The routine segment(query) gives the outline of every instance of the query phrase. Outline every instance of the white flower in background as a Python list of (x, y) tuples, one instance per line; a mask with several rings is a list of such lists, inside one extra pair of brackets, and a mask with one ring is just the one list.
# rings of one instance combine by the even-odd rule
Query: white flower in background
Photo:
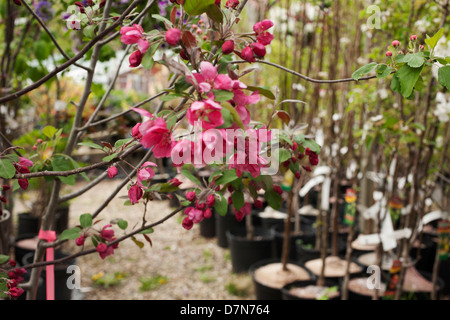
[(443, 136), (438, 136), (436, 139), (436, 146), (439, 148), (443, 147), (443, 143), (444, 141)]
[(302, 85), (298, 83), (293, 83), (292, 85), (292, 89), (296, 90), (300, 92), (305, 92), (306, 90), (306, 88)]
[(449, 122), (450, 118), (450, 99), (447, 99), (446, 95), (442, 92), (438, 92), (436, 96), (436, 109), (434, 110), (434, 114), (439, 120), (439, 121), (444, 123)]
[(430, 27), (430, 22), (424, 19), (419, 19), (421, 20), (417, 20), (414, 25), (418, 33), (425, 33)]
[(342, 37), (341, 39), (340, 37), (340, 42), (343, 46), (344, 45), (351, 43), (351, 40), (350, 39), (346, 37)]
[(365, 34), (368, 38), (372, 38), (372, 33), (368, 26), (366, 24), (362, 24), (361, 26), (361, 30), (363, 34)]
[(378, 94), (380, 98), (380, 99), (384, 100), (384, 99), (388, 98), (389, 94), (389, 93), (386, 88), (381, 88), (383, 89), (378, 90)]
[[(446, 57), (450, 56), (450, 41), (447, 40), (446, 37), (442, 37), (437, 44), (434, 50), (435, 54), (435, 56), (442, 57)], [(438, 62), (432, 65), (432, 73), (434, 77), (434, 78), (438, 79), (438, 69), (443, 66)]]

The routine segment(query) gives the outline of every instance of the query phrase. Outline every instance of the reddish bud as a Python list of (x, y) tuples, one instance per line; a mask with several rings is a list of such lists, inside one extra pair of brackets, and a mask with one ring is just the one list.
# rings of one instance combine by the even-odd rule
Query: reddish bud
[(165, 35), (166, 42), (170, 45), (173, 46), (177, 45), (181, 40), (181, 32), (179, 29), (175, 28), (168, 29)]
[(214, 195), (212, 193), (210, 196), (209, 194), (206, 201), (206, 205), (209, 207), (213, 207), (215, 203), (216, 200)]
[(263, 207), (263, 202), (260, 200), (255, 200), (254, 203), (254, 207), (258, 209), (262, 209)]
[(193, 222), (189, 217), (185, 217), (182, 222), (183, 229), (184, 227), (186, 230), (190, 230), (193, 226), (194, 223)]
[(109, 168), (107, 172), (109, 178), (113, 178), (118, 174), (118, 170), (117, 167), (113, 166)]
[(256, 42), (251, 45), (253, 53), (257, 56), (260, 57), (264, 57), (266, 54), (266, 49), (264, 45), (258, 42)]
[(8, 292), (8, 294), (12, 297), (16, 298), (21, 296), (23, 294), (24, 290), (22, 288), (16, 287), (11, 288)]
[(180, 57), (184, 60), (189, 60), (189, 58), (185, 51), (183, 50), (181, 50), (180, 53)]
[(10, 188), (10, 186), (8, 185), (3, 185), (2, 190), (5, 191), (9, 190)]
[(10, 266), (15, 267), (16, 265), (16, 261), (14, 260), (10, 260), (9, 263)]
[(21, 0), (13, 0), (13, 1), (16, 5), (21, 6), (22, 2), (21, 4)]
[(394, 40), (392, 43), (393, 48), (394, 47), (396, 47), (400, 46), (400, 42), (398, 40)]
[(28, 186), (28, 184), (29, 184), (27, 179), (18, 179), (18, 183), (20, 187), (24, 190), (27, 190)]
[(293, 151), (297, 150), (298, 146), (299, 145), (295, 142), (293, 142), (293, 146), (292, 144), (291, 148)]
[(416, 41), (417, 39), (417, 35), (412, 35), (410, 38), (411, 41)]
[(173, 180), (172, 178), (169, 182), (170, 184), (176, 187), (177, 187), (183, 183), (179, 180), (175, 178)]
[(196, 197), (196, 193), (193, 191), (188, 191), (186, 194), (186, 199), (192, 202)]
[(387, 57), (390, 57), (394, 54), (390, 51), (387, 51), (386, 54)]
[(208, 219), (211, 218), (212, 214), (212, 212), (210, 208), (206, 208), (203, 213), (204, 218)]
[(130, 67), (137, 67), (141, 64), (143, 56), (140, 50), (137, 50), (131, 54), (129, 58)]
[(233, 40), (227, 40), (229, 41), (225, 41), (222, 46), (222, 50), (223, 54), (229, 54), (233, 52), (235, 47), (234, 42)]
[(241, 52), (241, 57), (246, 61), (251, 63), (256, 61), (255, 56), (254, 58), (254, 53), (251, 47), (250, 46), (246, 46)]
[(293, 174), (295, 174), (296, 179), (300, 179), (301, 175), (300, 171), (297, 171)]
[(143, 136), (142, 135), (139, 130), (139, 129), (141, 125), (141, 123), (137, 123), (132, 129), (131, 133), (133, 138), (135, 139), (139, 139)]
[(75, 242), (77, 246), (82, 246), (84, 244), (85, 240), (84, 236), (82, 235), (76, 239)]
[(282, 190), (280, 186), (278, 185), (274, 185), (273, 188), (274, 191), (281, 195), (283, 191)]
[(196, 200), (195, 207), (196, 209), (200, 210), (204, 210), (206, 206), (206, 203), (200, 203), (197, 201)]
[(0, 201), (6, 203), (7, 201), (5, 197), (4, 196), (0, 196)]
[(99, 8), (103, 8), (105, 6), (106, 2), (106, 0), (102, 0), (99, 5)]

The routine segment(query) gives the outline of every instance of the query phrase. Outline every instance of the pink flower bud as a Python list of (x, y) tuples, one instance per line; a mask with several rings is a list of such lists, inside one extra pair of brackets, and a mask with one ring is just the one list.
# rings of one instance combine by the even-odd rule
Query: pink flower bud
[(212, 212), (210, 208), (206, 208), (203, 213), (203, 217), (206, 219), (207, 219), (211, 218), (212, 214)]
[(251, 63), (256, 61), (255, 56), (254, 58), (254, 53), (251, 47), (249, 46), (248, 46), (244, 48), (241, 53), (241, 57), (246, 61)]
[(108, 169), (107, 174), (109, 178), (113, 178), (118, 174), (118, 170), (117, 167), (113, 166), (112, 166)]
[(10, 296), (15, 298), (19, 297), (23, 294), (24, 290), (22, 288), (16, 287), (11, 288), (8, 292), (8, 296), (9, 294)]
[(411, 41), (416, 41), (417, 39), (417, 35), (412, 35), (410, 38)]
[(77, 246), (82, 246), (84, 244), (85, 240), (84, 236), (82, 235), (76, 239), (75, 242)]
[(177, 187), (183, 183), (179, 180), (175, 178), (173, 180), (172, 178), (169, 182), (170, 184), (176, 187)]
[(143, 191), (140, 187), (135, 184), (131, 186), (128, 192), (128, 196), (130, 200), (132, 205), (136, 204), (141, 199), (143, 195)]
[(168, 29), (165, 35), (166, 42), (170, 45), (174, 46), (178, 44), (181, 40), (181, 32), (179, 29), (175, 28)]
[(222, 50), (223, 54), (229, 54), (233, 52), (234, 50), (234, 41), (232, 40), (228, 40), (224, 42), (222, 46)]
[(258, 209), (262, 209), (263, 207), (263, 202), (260, 200), (255, 200), (254, 203), (254, 207)]
[(15, 267), (16, 265), (16, 261), (14, 260), (10, 260), (9, 263), (10, 266)]
[(18, 179), (18, 183), (20, 187), (24, 190), (27, 190), (29, 184), (27, 179)]
[(283, 191), (282, 190), (280, 186), (278, 185), (273, 185), (273, 190), (277, 193), (281, 195)]
[(193, 191), (188, 191), (186, 194), (186, 199), (192, 202), (196, 197), (196, 193)]
[(193, 226), (194, 223), (193, 222), (189, 217), (185, 217), (182, 222), (183, 229), (184, 227), (186, 230), (190, 230)]
[(16, 5), (21, 6), (22, 2), (21, 4), (21, 0), (13, 0), (13, 1)]
[(196, 209), (200, 210), (204, 210), (206, 206), (206, 204), (204, 203), (200, 203), (197, 201), (196, 200), (195, 207)]
[(300, 179), (301, 175), (300, 171), (297, 171), (293, 174), (295, 174), (296, 179)]
[(209, 194), (206, 201), (206, 205), (209, 207), (213, 207), (215, 203), (216, 200), (214, 195), (212, 193), (210, 196)]
[(137, 50), (131, 54), (129, 58), (130, 67), (137, 67), (141, 64), (143, 56), (140, 50)]
[(390, 57), (394, 54), (390, 51), (387, 51), (386, 54), (387, 57)]
[(392, 43), (393, 48), (394, 47), (396, 47), (400, 46), (400, 42), (398, 40), (394, 40)]
[(135, 139), (139, 139), (142, 138), (142, 134), (140, 133), (139, 129), (141, 125), (141, 123), (137, 123), (132, 129), (131, 133), (133, 138)]
[(260, 57), (264, 57), (266, 54), (266, 50), (265, 46), (258, 42), (256, 42), (251, 45), (253, 53), (257, 56)]

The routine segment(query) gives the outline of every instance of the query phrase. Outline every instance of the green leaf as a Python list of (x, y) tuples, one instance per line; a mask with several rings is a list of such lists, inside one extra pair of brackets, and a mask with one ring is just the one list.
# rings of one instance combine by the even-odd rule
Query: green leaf
[(81, 229), (78, 227), (73, 227), (75, 228), (65, 230), (62, 232), (59, 238), (61, 240), (73, 240), (77, 239), (80, 235)]
[(98, 26), (95, 24), (91, 25), (89, 25), (83, 28), (83, 35), (87, 37), (89, 39), (93, 39), (95, 36), (95, 28)]
[(222, 12), (218, 6), (214, 4), (208, 7), (206, 11), (207, 16), (212, 20), (220, 24), (223, 22), (223, 16)]
[(351, 77), (356, 81), (358, 81), (362, 76), (367, 74), (375, 70), (378, 64), (374, 62), (371, 63), (360, 68), (353, 73)]
[(116, 153), (118, 152), (114, 153), (103, 158), (102, 161), (108, 162), (115, 158), (116, 157), (118, 153)]
[(236, 210), (240, 210), (243, 207), (244, 203), (244, 195), (242, 191), (238, 190), (237, 190), (235, 191), (234, 191), (231, 197), (233, 205)]
[(189, 15), (194, 16), (200, 15), (204, 13), (208, 10), (208, 7), (215, 4), (215, 0), (185, 0), (183, 5), (184, 9)]
[(131, 141), (132, 140), (134, 139), (132, 138), (128, 138), (126, 139), (120, 139), (115, 142), (114, 147), (115, 148), (119, 148), (124, 145)]
[(223, 90), (213, 90), (214, 94), (214, 101), (218, 102), (232, 100), (234, 96), (233, 92), (231, 92)]
[(4, 179), (10, 179), (14, 177), (16, 172), (16, 170), (11, 160), (7, 159), (0, 159), (0, 177)]
[(243, 124), (242, 120), (240, 116), (237, 112), (236, 109), (229, 104), (228, 103), (224, 103), (222, 106), (222, 107), (227, 109), (230, 113), (233, 119), (233, 120), (239, 127), (240, 128), (244, 130), (245, 128)]
[[(77, 169), (82, 167), (72, 158), (68, 156), (66, 157), (69, 159), (72, 164), (74, 169)], [(90, 179), (89, 178), (85, 172), (81, 172), (80, 174), (86, 181), (90, 181)]]
[(261, 87), (251, 86), (247, 86), (246, 90), (247, 89), (254, 92), (257, 91), (262, 95), (272, 100), (275, 100), (275, 95), (269, 90), (265, 89)]
[(87, 228), (91, 226), (92, 226), (92, 221), (93, 219), (91, 214), (87, 213), (83, 214), (82, 214), (79, 219), (80, 220), (80, 224), (83, 228)]
[(284, 162), (288, 160), (292, 157), (290, 151), (287, 150), (283, 148), (279, 148), (281, 149), (278, 149), (278, 158), (280, 163)]
[(140, 234), (150, 234), (154, 232), (153, 228), (149, 228), (144, 230), (143, 230), (138, 233)]
[[(56, 156), (51, 160), (53, 171), (68, 171), (73, 169), (73, 166), (71, 162), (64, 157), (60, 156)], [(58, 178), (64, 183), (70, 185), (74, 185), (76, 181), (76, 176), (74, 175), (70, 175), (68, 176), (59, 176)]]
[(193, 182), (198, 185), (201, 185), (201, 182), (185, 167), (181, 169), (181, 174)]
[(228, 210), (228, 202), (226, 198), (222, 195), (221, 196), (221, 193), (219, 197), (216, 197), (216, 202), (215, 200), (214, 208), (217, 212), (219, 214), (222, 216), (225, 216)]
[(413, 92), (415, 84), (419, 78), (421, 72), (423, 68), (423, 66), (419, 68), (413, 68), (408, 65), (404, 65), (396, 72), (396, 76), (399, 81), (400, 85), (400, 93), (406, 98), (410, 97)]
[(320, 145), (315, 142), (314, 140), (305, 138), (305, 135), (301, 134), (294, 137), (294, 140), (297, 142), (301, 143), (302, 145), (305, 149), (308, 148), (313, 152), (319, 154), (321, 150), (321, 149)]
[(429, 46), (430, 49), (434, 49), (439, 41), (443, 35), (444, 29), (442, 28), (432, 37), (430, 38), (427, 34), (427, 39), (425, 39), (425, 43)]
[(160, 101), (164, 101), (165, 102), (170, 101), (175, 99), (184, 97), (184, 95), (180, 93), (171, 93), (173, 94), (169, 94), (160, 98)]
[(117, 225), (118, 225), (120, 229), (125, 230), (126, 230), (126, 229), (128, 226), (128, 222), (125, 220), (121, 219), (117, 221)]
[(132, 235), (132, 240), (138, 247), (142, 249), (144, 247), (144, 243), (138, 240), (133, 236)]
[(35, 41), (33, 45), (34, 54), (37, 59), (41, 61), (47, 59), (51, 52), (50, 51), (49, 47), (45, 41)]
[(236, 171), (234, 168), (233, 170), (229, 170), (225, 171), (224, 172), (222, 176), (216, 179), (215, 184), (216, 185), (225, 185), (238, 179), (240, 179), (239, 178), (236, 173)]
[(151, 70), (153, 67), (155, 62), (152, 55), (146, 53), (142, 59), (142, 60), (141, 64), (143, 68), (147, 70)]
[(397, 92), (400, 93), (401, 91), (400, 83), (396, 75), (394, 74), (391, 81), (391, 89), (393, 92)]
[(86, 146), (96, 149), (103, 150), (103, 147), (99, 145), (92, 142), (81, 142), (77, 144), (79, 145)]
[(10, 260), (9, 256), (1, 254), (0, 255), (0, 265), (1, 265), (9, 261)]
[(166, 23), (171, 27), (173, 27), (173, 25), (171, 21), (162, 16), (158, 14), (153, 14), (152, 17), (153, 18), (160, 21), (164, 23)]
[(52, 139), (55, 134), (58, 130), (52, 126), (46, 126), (42, 131), (43, 134), (50, 139)]
[(447, 90), (450, 90), (450, 66), (445, 66), (438, 69), (438, 80), (441, 85), (447, 88)]
[(392, 67), (382, 64), (377, 67), (377, 77), (380, 78), (384, 78), (390, 75), (393, 69)]
[(425, 126), (421, 123), (419, 123), (415, 122), (417, 123), (413, 123), (412, 122), (411, 127), (418, 129), (422, 131), (425, 131)]
[(282, 198), (280, 194), (276, 192), (272, 189), (270, 189), (265, 192), (265, 198), (267, 201), (270, 207), (271, 207), (276, 210), (280, 209), (282, 202)]
[(417, 68), (421, 67), (425, 63), (425, 59), (423, 55), (423, 52), (420, 52), (412, 54), (408, 54), (404, 57), (403, 61), (413, 68)]

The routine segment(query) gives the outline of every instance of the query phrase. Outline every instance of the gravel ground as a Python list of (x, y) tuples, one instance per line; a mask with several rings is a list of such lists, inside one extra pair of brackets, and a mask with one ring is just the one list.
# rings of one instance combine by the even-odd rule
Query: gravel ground
[[(81, 300), (184, 300), (218, 300), (255, 299), (251, 277), (247, 274), (232, 274), (229, 255), (229, 249), (218, 247), (216, 238), (206, 238), (201, 235), (199, 225), (195, 225), (191, 230), (186, 230), (181, 226), (180, 213), (154, 228), (154, 233), (150, 234), (152, 245), (147, 242), (142, 235), (137, 235), (136, 239), (144, 243), (144, 248), (139, 248), (130, 238), (121, 243), (113, 255), (102, 260), (97, 253), (77, 258), (77, 263), (81, 272)], [(70, 212), (70, 226), (77, 225), (80, 214), (93, 212), (108, 196), (121, 181), (109, 180), (103, 182), (71, 203)], [(128, 231), (142, 222), (143, 205), (123, 206), (126, 195), (126, 188), (99, 214), (102, 221), (97, 224), (100, 228), (114, 219), (121, 218), (128, 221)], [(168, 201), (155, 201), (148, 206), (147, 221), (152, 222), (160, 219), (172, 211)], [(70, 252), (77, 252), (78, 248), (73, 245), (66, 245), (63, 249)], [(230, 284), (243, 294), (236, 295), (226, 288)], [(79, 183), (66, 192), (71, 192), (82, 187), (84, 183)], [(120, 236), (123, 232), (115, 225), (116, 236)], [(94, 279), (98, 282), (105, 281), (111, 284), (99, 285)], [(92, 246), (89, 240), (85, 242), (88, 247)]]

